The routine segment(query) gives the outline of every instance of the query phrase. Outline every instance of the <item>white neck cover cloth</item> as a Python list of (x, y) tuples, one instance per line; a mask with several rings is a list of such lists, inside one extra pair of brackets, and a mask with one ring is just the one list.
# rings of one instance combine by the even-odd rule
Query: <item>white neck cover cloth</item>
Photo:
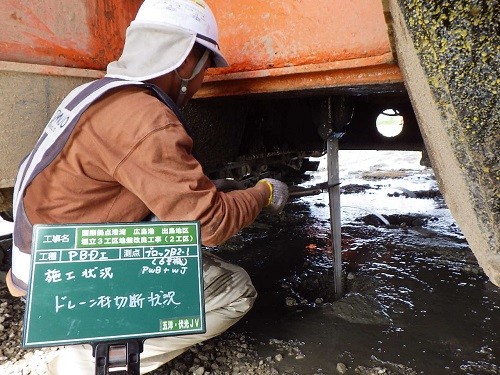
[(145, 22), (137, 23), (133, 21), (127, 30), (125, 44), (121, 57), (116, 61), (109, 63), (107, 69), (107, 77), (129, 80), (142, 81), (151, 79), (173, 71), (179, 67), (186, 58), (191, 50), (196, 40), (196, 34), (187, 31), (183, 29), (172, 26), (144, 23)]

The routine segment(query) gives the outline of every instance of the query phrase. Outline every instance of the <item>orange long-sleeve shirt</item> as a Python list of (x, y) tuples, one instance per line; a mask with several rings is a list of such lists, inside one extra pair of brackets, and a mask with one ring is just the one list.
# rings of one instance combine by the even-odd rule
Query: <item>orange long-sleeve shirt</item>
[(191, 153), (193, 142), (175, 115), (146, 89), (131, 87), (112, 92), (90, 106), (82, 116), (62, 151), (50, 165), (36, 177), (26, 191), (24, 202), (26, 213), (32, 224), (49, 223), (131, 222), (139, 221), (152, 211), (161, 221), (199, 220), (201, 224), (202, 244), (209, 246), (220, 244), (244, 227), (252, 223), (268, 200), (270, 192), (266, 184), (258, 184), (252, 188), (225, 193), (217, 192), (215, 186), (203, 172), (201, 166)]

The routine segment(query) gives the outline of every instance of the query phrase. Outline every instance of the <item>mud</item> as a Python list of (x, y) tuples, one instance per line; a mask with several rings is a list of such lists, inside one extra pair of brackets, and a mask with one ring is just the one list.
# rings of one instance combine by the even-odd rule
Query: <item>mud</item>
[[(419, 165), (417, 152), (399, 155), (408, 165), (404, 173), (390, 166), (395, 156), (379, 152), (372, 155), (375, 159), (353, 171), (352, 155), (341, 161), (342, 198), (342, 255), (345, 296), (334, 302), (327, 193), (293, 200), (279, 218), (262, 216), (253, 226), (217, 250), (219, 254), (245, 267), (249, 272), (259, 292), (257, 303), (246, 319), (238, 324), (234, 330), (256, 338), (261, 344), (258, 351), (264, 359), (271, 349), (265, 344), (269, 339), (296, 340), (304, 344), (300, 347), (304, 357), (299, 360), (287, 355), (274, 365), (282, 374), (341, 374), (344, 365), (347, 373), (440, 374), (500, 374), (500, 347), (497, 342), (500, 329), (500, 297), (498, 288), (489, 282), (479, 266), (464, 237), (448, 211), (430, 169)], [(313, 185), (325, 177), (325, 170), (320, 168), (305, 185)], [(389, 224), (381, 223), (377, 216), (385, 218)], [(394, 194), (403, 188), (407, 193)]]

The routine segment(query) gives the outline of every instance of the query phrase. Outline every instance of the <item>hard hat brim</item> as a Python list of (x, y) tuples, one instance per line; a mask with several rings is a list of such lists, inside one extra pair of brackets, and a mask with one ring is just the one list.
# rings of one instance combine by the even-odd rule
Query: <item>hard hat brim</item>
[(215, 64), (217, 68), (230, 66), (229, 65), (229, 64), (225, 58), (220, 51), (217, 44), (215, 42), (204, 39), (203, 39), (198, 35), (196, 39), (196, 42), (204, 46), (214, 53), (213, 59)]

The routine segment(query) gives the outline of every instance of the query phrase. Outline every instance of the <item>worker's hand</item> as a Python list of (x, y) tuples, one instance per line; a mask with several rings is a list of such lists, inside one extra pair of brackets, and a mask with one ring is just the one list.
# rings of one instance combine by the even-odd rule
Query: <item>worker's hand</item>
[(229, 179), (216, 179), (211, 182), (215, 185), (217, 190), (220, 191), (227, 192), (233, 190), (242, 190), (246, 189), (246, 186), (241, 182), (235, 180)]
[(266, 184), (270, 188), (271, 192), (268, 202), (264, 209), (269, 212), (278, 214), (282, 211), (288, 199), (289, 193), (288, 186), (284, 183), (278, 180), (269, 178), (265, 178), (257, 182)]

